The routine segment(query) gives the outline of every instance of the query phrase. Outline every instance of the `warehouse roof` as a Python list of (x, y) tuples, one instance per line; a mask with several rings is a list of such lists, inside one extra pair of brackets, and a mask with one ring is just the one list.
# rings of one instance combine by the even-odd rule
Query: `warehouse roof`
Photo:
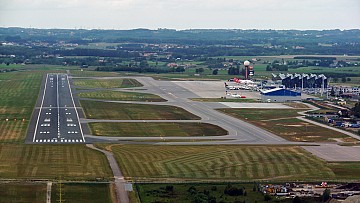
[(262, 90), (261, 93), (261, 94), (269, 96), (301, 96), (301, 93), (299, 92), (293, 91), (288, 89), (280, 88), (273, 88), (275, 89), (265, 90), (266, 91)]

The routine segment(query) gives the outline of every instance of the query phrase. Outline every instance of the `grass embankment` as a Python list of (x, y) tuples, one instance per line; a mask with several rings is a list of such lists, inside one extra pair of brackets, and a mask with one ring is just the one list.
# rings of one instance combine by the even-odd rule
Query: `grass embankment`
[(28, 145), (2, 144), (0, 147), (0, 178), (18, 178), (22, 179), (41, 178), (46, 178), (53, 179), (61, 176), (65, 179), (78, 180), (101, 178), (109, 178), (112, 174), (106, 158), (102, 153), (90, 149), (82, 145)]
[(165, 105), (156, 105), (134, 104), (127, 104), (104, 102), (99, 102), (93, 101), (81, 100), (81, 105), (84, 111), (87, 118), (92, 119), (107, 119), (130, 120), (196, 120), (200, 119), (199, 117), (186, 111), (183, 109), (178, 107)]
[(95, 91), (93, 92), (84, 92), (77, 94), (81, 97), (83, 98), (100, 99), (105, 100), (126, 101), (136, 101), (155, 102), (163, 102), (167, 101), (159, 96), (152, 94), (144, 93), (130, 92), (110, 91)]
[(0, 183), (0, 203), (14, 203), (35, 202), (46, 202), (46, 193), (47, 189), (45, 183), (39, 184), (33, 184), (29, 183), (27, 184), (21, 183), (23, 184), (15, 183), (3, 183), (5, 184)]
[(93, 134), (99, 136), (107, 136), (130, 137), (169, 137), (182, 136), (186, 137), (191, 136), (217, 136), (226, 135), (227, 131), (215, 125), (204, 123), (89, 123), (89, 126)]
[(77, 86), (84, 88), (122, 88), (139, 87), (144, 86), (136, 80), (134, 79), (129, 79), (125, 78), (123, 79), (74, 79), (74, 85)]
[[(66, 183), (61, 185), (62, 199), (65, 203), (77, 203), (81, 202), (92, 203), (112, 203), (111, 193), (111, 189), (109, 184), (99, 183), (92, 184), (80, 183)], [(60, 188), (59, 184), (53, 184), (52, 187), (52, 195), (51, 193), (53, 203), (59, 202)]]
[(233, 109), (220, 109), (218, 110), (232, 116), (248, 122), (252, 124), (267, 130), (281, 137), (291, 141), (316, 142), (335, 141), (332, 139), (343, 139), (344, 141), (349, 140), (349, 136), (333, 130), (321, 127), (317, 125), (302, 121), (296, 118), (298, 110), (299, 109), (237, 109), (231, 108)]
[(38, 71), (24, 72), (26, 71), (16, 71), (14, 72), (0, 73), (0, 142), (22, 142), (25, 137), (26, 132), (29, 121), (38, 96), (39, 91), (42, 79), (44, 72)]
[[(120, 166), (124, 175), (127, 179), (148, 180), (173, 178), (174, 179), (191, 180), (210, 179), (222, 181), (239, 180), (267, 180), (271, 181), (300, 180), (332, 180), (343, 177), (336, 174), (326, 162), (312, 155), (301, 148), (296, 146), (175, 146), (129, 145), (111, 145), (99, 144), (99, 146), (113, 152)], [(351, 178), (360, 178), (356, 175)]]

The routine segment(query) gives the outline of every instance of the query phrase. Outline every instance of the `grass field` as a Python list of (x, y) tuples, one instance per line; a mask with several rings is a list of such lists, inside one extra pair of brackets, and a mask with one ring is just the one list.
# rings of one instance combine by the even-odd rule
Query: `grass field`
[(255, 99), (232, 99), (216, 98), (192, 98), (190, 99), (194, 101), (205, 102), (241, 102), (239, 103), (243, 102), (248, 103), (261, 102)]
[(46, 184), (44, 183), (40, 184), (22, 183), (0, 183), (0, 203), (15, 203), (36, 202), (46, 202)]
[[(317, 158), (299, 147), (293, 146), (189, 146), (163, 146), (141, 145), (111, 145), (99, 144), (99, 146), (111, 151), (114, 153), (117, 160), (123, 173), (127, 179), (147, 180), (164, 178), (183, 179), (213, 179), (221, 181), (234, 180), (270, 180), (274, 181), (293, 180), (330, 180), (338, 178), (327, 163)], [(352, 178), (360, 179), (356, 175)]]
[(14, 71), (16, 72), (0, 73), (0, 142), (20, 142), (24, 139), (29, 121), (31, 115), (38, 96), (39, 91), (41, 83), (43, 72), (41, 71), (34, 71), (30, 72), (20, 71)]
[(61, 176), (65, 179), (70, 179), (74, 180), (78, 179), (85, 180), (83, 179), (108, 178), (113, 175), (112, 174), (105, 156), (99, 152), (90, 149), (82, 145), (40, 145), (2, 144), (0, 147), (0, 178), (19, 178), (23, 179), (40, 178), (46, 178), (53, 179)]
[(217, 126), (211, 124), (203, 123), (146, 123), (140, 122), (142, 123), (89, 123), (89, 126), (93, 134), (99, 136), (107, 136), (130, 137), (149, 137), (153, 136), (155, 137), (160, 136), (158, 137), (191, 136), (217, 136), (226, 135), (227, 131)]
[(133, 104), (126, 104), (116, 103), (100, 102), (81, 100), (81, 105), (84, 111), (87, 118), (92, 119), (108, 119), (131, 120), (196, 120), (200, 119), (200, 118), (188, 112), (181, 108), (172, 106), (162, 105), (155, 105)]
[(162, 102), (167, 101), (159, 96), (152, 94), (144, 93), (130, 92), (110, 91), (95, 91), (93, 92), (84, 92), (77, 94), (81, 97), (83, 98), (102, 99), (106, 100), (127, 101), (139, 101), (158, 102)]
[[(98, 183), (87, 184), (85, 183), (67, 183), (61, 184), (62, 196), (62, 200), (67, 203), (77, 203), (81, 202), (92, 203), (112, 203), (110, 184)], [(52, 203), (56, 203), (59, 202), (60, 188), (59, 184), (52, 184)]]
[(300, 120), (294, 117), (298, 116), (297, 111), (300, 111), (297, 109), (288, 109), (284, 110), (268, 109), (219, 109), (219, 111), (223, 112), (232, 116), (248, 122), (262, 128), (267, 130), (284, 138), (291, 141), (315, 142), (330, 141), (334, 141), (333, 138), (344, 139), (344, 141), (349, 140), (347, 135), (325, 128), (306, 122)]
[(80, 77), (107, 77), (118, 76), (122, 76), (122, 74), (117, 72), (106, 72), (96, 71), (89, 69), (83, 69), (83, 71), (82, 71), (78, 69), (76, 70), (71, 70), (70, 73), (71, 76)]
[[(359, 181), (360, 179), (360, 166), (359, 162), (349, 162), (345, 163), (329, 163), (328, 165), (338, 178), (343, 179), (353, 179)], [(356, 177), (358, 178), (355, 178)]]
[(74, 85), (77, 86), (85, 88), (123, 88), (136, 87), (140, 87), (143, 85), (134, 79), (107, 79), (109, 80), (101, 79), (74, 79)]
[(298, 109), (250, 109), (230, 108), (225, 108), (223, 109), (217, 109), (222, 112), (238, 118), (253, 121), (251, 120), (258, 121), (273, 119), (292, 118), (300, 115), (296, 112), (300, 112), (299, 111)]

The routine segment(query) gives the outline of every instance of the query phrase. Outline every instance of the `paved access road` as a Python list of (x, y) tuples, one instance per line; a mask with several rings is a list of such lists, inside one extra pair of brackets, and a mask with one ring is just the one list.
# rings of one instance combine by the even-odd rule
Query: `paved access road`
[(47, 74), (41, 90), (40, 99), (41, 101), (37, 104), (32, 120), (26, 141), (30, 143), (85, 143), (85, 141), (80, 123), (79, 122), (79, 116), (75, 105), (70, 86), (70, 83), (67, 74), (55, 74)]

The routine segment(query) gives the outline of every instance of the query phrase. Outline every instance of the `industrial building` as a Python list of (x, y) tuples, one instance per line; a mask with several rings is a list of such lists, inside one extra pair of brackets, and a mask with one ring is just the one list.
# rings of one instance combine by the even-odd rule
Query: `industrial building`
[(264, 102), (283, 102), (296, 101), (300, 101), (301, 99), (301, 92), (292, 91), (292, 90), (281, 88), (273, 88), (275, 89), (265, 90), (261, 91), (261, 101)]
[(279, 73), (281, 74), (272, 74), (272, 80), (275, 81), (281, 81), (282, 85), (283, 85), (287, 88), (322, 88), (326, 89), (328, 85), (328, 79), (325, 75), (321, 74), (320, 75), (312, 74), (285, 74)]

